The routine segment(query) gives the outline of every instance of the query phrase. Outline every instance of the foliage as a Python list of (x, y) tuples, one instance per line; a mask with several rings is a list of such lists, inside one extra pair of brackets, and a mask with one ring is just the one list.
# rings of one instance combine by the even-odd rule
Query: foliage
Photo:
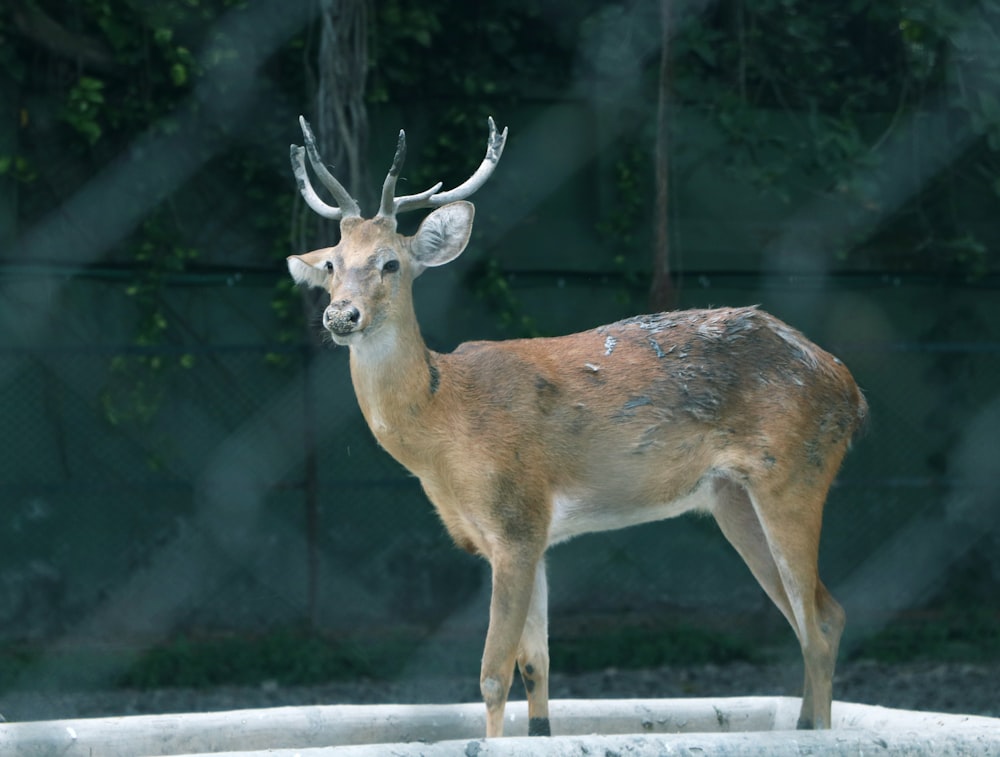
[[(880, 226), (888, 239), (900, 231), (909, 235), (908, 256), (878, 244), (860, 245), (849, 254), (860, 264), (880, 257), (895, 266), (932, 264), (979, 274), (993, 258), (992, 246), (963, 223), (963, 208), (953, 202), (956, 191), (981, 191), (997, 198), (1000, 194), (1000, 62), (989, 46), (1000, 19), (1000, 4), (991, 0), (917, 0), (900, 5), (863, 1), (725, 0), (700, 8), (674, 1), (676, 25), (672, 87), (678, 104), (703, 111), (726, 135), (729, 170), (786, 202), (815, 191), (847, 200), (861, 215), (883, 216), (879, 186), (880, 150), (916, 116), (944, 112), (958, 138), (969, 137), (968, 160), (932, 181)], [(606, 81), (616, 61), (656, 32), (657, 3), (508, 1), (488, 6), (441, 0), (414, 5), (392, 0), (377, 4), (373, 18), (369, 103), (433, 108), (436, 134), (413, 165), (412, 182), (463, 179), (470, 152), (479, 150), (484, 116), (514, 102), (587, 95), (586, 81)], [(50, 106), (67, 131), (46, 134), (86, 164), (118, 146), (151, 125), (169, 129), (170, 117), (209, 73), (230, 63), (237, 53), (211, 22), (246, 4), (237, 0), (169, 0), (151, 5), (140, 0), (87, 0), (69, 9), (64, 0), (23, 0), (103, 53), (109, 63), (91, 67), (68, 51), (46, 50), (40, 66), (39, 43), (19, 34), (9, 10), (0, 12), (0, 33), (5, 41), (0, 67), (21, 89), (42, 95), (24, 102), (22, 120), (35, 127)], [(280, 51), (273, 64), (293, 102), (309, 99), (300, 63), (301, 38)], [(0, 173), (25, 178), (37, 171), (35, 155), (0, 155)], [(634, 52), (644, 88), (654, 91), (656, 55)], [(602, 220), (601, 231), (634, 225), (635, 208), (622, 208), (622, 217)], [(653, 144), (641, 127), (628, 138), (647, 162)], [(256, 172), (246, 192), (258, 194), (276, 179), (270, 172)], [(618, 46), (603, 44), (598, 29), (611, 25), (621, 36)], [(648, 98), (642, 121), (649, 123), (653, 98)], [(36, 208), (30, 203), (22, 211), (29, 220)], [(263, 98), (271, 81), (263, 77)]]
[(0, 154), (0, 177), (9, 177), (20, 183), (29, 184), (37, 178), (37, 172), (32, 166), (31, 161), (22, 155)]
[(470, 279), (470, 286), (477, 297), (488, 305), (496, 315), (498, 329), (507, 336), (516, 337), (534, 337), (542, 335), (535, 320), (523, 312), (523, 308), (511, 285), (510, 277), (501, 268), (499, 260), (493, 256), (482, 261), (472, 272)]
[[(63, 197), (71, 195), (80, 179), (94, 173), (141, 135), (168, 135), (175, 131), (178, 117), (212, 118), (203, 112), (217, 92), (204, 87), (226, 79), (212, 75), (237, 62), (236, 42), (225, 35), (218, 20), (228, 13), (242, 13), (244, 0), (172, 0), (152, 4), (139, 0), (87, 0), (78, 4), (54, 0), (25, 0), (19, 14), (8, 7), (0, 11), (0, 34), (5, 41), (0, 67), (13, 83), (19, 104), (21, 134), (16, 155), (0, 148), (0, 181), (5, 175), (23, 183), (42, 184), (41, 191), (22, 193), (18, 200), (19, 223), (27, 228)], [(240, 187), (241, 216), (247, 228), (258, 235), (259, 249), (276, 259), (288, 254), (288, 221), (291, 204), (285, 177), (275, 175), (272, 161), (245, 142), (206, 163), (203, 171), (152, 211), (105, 258), (126, 267), (131, 277), (120, 290), (135, 308), (132, 350), (112, 357), (100, 401), (108, 423), (147, 428), (157, 417), (174, 373), (194, 367), (194, 357), (183, 345), (192, 336), (179, 326), (171, 303), (170, 285), (211, 256), (201, 230), (220, 204), (193, 206), (190, 197), (208, 182)], [(275, 74), (265, 68), (256, 81), (264, 98), (276, 80), (304, 89), (298, 58), (301, 48), (293, 41), (269, 63)], [(277, 341), (300, 341), (299, 318), (275, 305)], [(259, 137), (278, 142), (275, 126), (262, 123)], [(61, 31), (44, 39), (33, 31), (33, 26)], [(52, 186), (60, 196), (48, 196)]]
[[(358, 636), (332, 636), (290, 628), (279, 628), (261, 635), (180, 636), (137, 653), (124, 649), (79, 649), (57, 653), (58, 665), (45, 685), (61, 690), (108, 685), (102, 674), (96, 681), (91, 671), (121, 670), (113, 682), (116, 687), (142, 689), (236, 685), (255, 686), (270, 680), (283, 686), (316, 684), (339, 680), (396, 680), (422, 642), (418, 634), (406, 631)], [(549, 644), (553, 670), (569, 675), (613, 668), (638, 669), (677, 665), (724, 664), (738, 661), (761, 663), (770, 659), (759, 647), (729, 634), (685, 627), (655, 628), (617, 624), (614, 629), (570, 635), (555, 633)], [(979, 663), (997, 661), (1000, 642), (996, 613), (980, 606), (960, 608), (928, 608), (897, 619), (852, 651), (851, 658), (894, 663), (928, 660)], [(53, 652), (18, 644), (0, 649), (0, 691), (45, 659), (51, 666)]]
[(199, 251), (173, 243), (170, 235), (160, 214), (148, 218), (143, 224), (131, 254), (136, 263), (135, 277), (125, 287), (125, 294), (136, 303), (138, 317), (134, 335), (135, 354), (117, 355), (110, 361), (108, 381), (100, 396), (106, 420), (113, 425), (129, 424), (140, 427), (148, 426), (157, 415), (172, 373), (177, 369), (190, 370), (195, 364), (195, 357), (187, 351), (171, 358), (154, 349), (167, 341), (170, 324), (165, 298), (166, 277), (170, 274), (182, 272), (190, 261), (197, 259)]
[[(900, 5), (872, 2), (769, 0), (753, 3), (734, 0), (717, 4), (710, 14), (687, 20), (678, 36), (675, 90), (682, 101), (702, 109), (726, 134), (729, 170), (789, 204), (800, 197), (828, 198), (840, 202), (846, 220), (860, 230), (837, 252), (857, 266), (950, 271), (980, 276), (996, 258), (996, 238), (987, 243), (968, 224), (977, 208), (964, 208), (955, 202), (956, 192), (1000, 194), (1000, 107), (994, 94), (1000, 87), (1000, 67), (990, 45), (1000, 24), (1000, 2), (921, 0)], [(900, 176), (887, 175), (886, 147), (900, 143), (922, 159), (941, 147), (932, 140), (943, 138), (965, 146), (968, 157), (931, 178), (896, 208), (887, 197)], [(948, 129), (921, 142), (919, 128), (930, 119), (939, 119)]]
[[(725, 0), (708, 4), (673, 1), (673, 104), (704, 116), (724, 137), (719, 151), (731, 176), (788, 205), (830, 201), (844, 220), (829, 263), (861, 268), (935, 271), (976, 279), (996, 268), (999, 238), (992, 224), (981, 223), (1000, 198), (1000, 63), (991, 45), (1000, 23), (998, 0), (914, 0), (901, 4), (856, 0)], [(493, 4), (432, 0), (418, 4), (389, 0), (373, 5), (368, 104), (403, 109), (406, 122), (430, 121), (435, 128), (410, 161), (407, 179), (420, 189), (439, 179), (451, 186), (468, 176), (469, 157), (481, 152), (485, 116), (528, 104), (581, 100), (625, 123), (611, 158), (614, 202), (592, 224), (627, 281), (649, 267), (644, 235), (655, 113), (659, 4), (651, 1), (504, 0)], [(18, 224), (25, 229), (145, 133), (170, 133), (180, 112), (204, 112), (218, 73), (240, 68), (238, 47), (215, 22), (250, 6), (243, 0), (21, 0), (0, 8), (0, 70), (14, 86), (19, 134), (17, 147), (0, 146), (0, 179), (33, 189), (17, 194)], [(172, 344), (180, 357), (174, 362), (139, 354), (115, 357), (104, 401), (108, 422), (149, 423), (171, 371), (185, 366), (184, 335), (172, 320), (164, 274), (182, 275), (211, 259), (202, 228), (218, 221), (215, 202), (186, 208), (183, 194), (218, 183), (239, 188), (241, 211), (232, 223), (246, 225), (255, 241), (242, 260), (276, 262), (289, 252), (291, 202), (286, 164), (263, 155), (288, 136), (282, 108), (260, 109), (254, 135), (220, 134), (229, 146), (107, 255), (133, 272), (126, 290), (137, 311), (132, 344), (139, 350)], [(310, 54), (308, 27), (277, 51), (254, 78), (259, 102), (300, 105), (312, 99), (301, 56)], [(474, 250), (483, 262), (468, 283), (493, 308), (500, 326), (511, 336), (538, 333), (498, 260)], [(943, 148), (935, 136), (945, 135), (955, 154), (910, 191), (892, 198), (890, 146), (923, 158)], [(288, 280), (279, 277), (270, 327), (278, 341), (301, 341), (304, 325)], [(59, 37), (31, 34), (23, 18), (42, 16), (67, 32)], [(936, 119), (941, 129), (922, 137), (918, 127)], [(479, 229), (495, 220), (482, 214)]]
[[(408, 172), (412, 185), (423, 187), (442, 179), (448, 188), (467, 179), (471, 155), (481, 155), (486, 117), (511, 110), (511, 106), (541, 93), (553, 97), (569, 88), (576, 26), (585, 15), (585, 7), (564, 3), (557, 35), (546, 15), (556, 11), (540, 2), (507, 0), (499, 5), (477, 5), (454, 0), (433, 0), (412, 9), (397, 0), (379, 5), (375, 39), (375, 60), (370, 98), (372, 103), (395, 103), (407, 108), (432, 102), (434, 133), (421, 147)], [(489, 236), (488, 228), (493, 219), (478, 213), (476, 233), (468, 256), (480, 261), (467, 280), (467, 285), (495, 313), (498, 330), (511, 337), (536, 336), (540, 333), (534, 319), (523, 310), (498, 259), (474, 249), (478, 239)]]
[(595, 226), (604, 246), (610, 251), (614, 267), (623, 275), (617, 298), (624, 304), (631, 300), (630, 292), (635, 291), (640, 283), (640, 269), (632, 262), (642, 256), (641, 240), (646, 238), (640, 233), (643, 228), (642, 220), (649, 193), (650, 177), (647, 169), (650, 163), (647, 153), (635, 139), (627, 139), (618, 149), (620, 156), (614, 163), (614, 189), (610, 206)]
[(606, 669), (610, 667), (630, 669), (656, 668), (671, 665), (694, 665), (708, 663), (722, 664), (739, 661), (760, 662), (759, 654), (747, 644), (728, 635), (689, 628), (653, 629), (627, 626), (602, 633), (589, 633), (585, 637), (571, 638), (554, 638), (550, 646), (552, 668), (569, 674)]
[(910, 614), (896, 621), (864, 641), (852, 654), (853, 658), (866, 658), (892, 663), (932, 660), (936, 661), (991, 662), (997, 660), (1000, 647), (1000, 626), (996, 611), (979, 606), (942, 614), (931, 612)]
[[(166, 687), (202, 688), (223, 685), (257, 685), (270, 681), (282, 685), (310, 685), (336, 680), (381, 679), (388, 680), (395, 677), (414, 653), (420, 639), (403, 633), (368, 634), (364, 638), (324, 635), (292, 628), (279, 628), (257, 636), (180, 636), (140, 651), (106, 647), (91, 648), (83, 647), (58, 652), (22, 645), (0, 648), (0, 692), (23, 676), (42, 660), (60, 663), (44, 685), (58, 690), (113, 686), (120, 688), (151, 689)], [(120, 671), (111, 682), (105, 677), (108, 670)]]
[(222, 685), (256, 685), (267, 680), (283, 685), (306, 685), (338, 680), (356, 680), (360, 678), (390, 679), (398, 673), (414, 650), (415, 640), (395, 636), (360, 639), (324, 637), (291, 629), (284, 629), (259, 637), (179, 638), (145, 651), (118, 680), (118, 685), (131, 688), (154, 688), (166, 686), (203, 687)]
[[(269, 679), (284, 685), (303, 685), (327, 681), (366, 678), (391, 680), (404, 667), (420, 641), (403, 633), (387, 636), (331, 637), (285, 629), (256, 638), (236, 637), (177, 639), (143, 653), (119, 680), (120, 685), (139, 688), (233, 684), (253, 685)], [(610, 666), (629, 668), (653, 667), (671, 664), (694, 664), (757, 660), (754, 652), (728, 636), (683, 628), (667, 630), (629, 627), (581, 638), (554, 638), (551, 647), (553, 669), (568, 673), (602, 670)]]
[[(1000, 1), (914, 0), (903, 5), (842, 0), (724, 0), (693, 11), (692, 5), (676, 1), (672, 89), (677, 105), (703, 113), (725, 136), (724, 156), (730, 173), (785, 203), (832, 199), (840, 204), (848, 231), (835, 251), (848, 264), (861, 267), (945, 271), (976, 279), (995, 267), (997, 239), (992, 229), (970, 222), (1000, 197), (1000, 63), (989, 42), (1000, 21)], [(624, 82), (614, 72), (636, 68), (633, 86), (651, 95), (657, 75), (657, 55), (643, 52), (655, 36), (659, 5), (650, 1), (569, 3), (511, 0), (488, 6), (448, 0), (411, 4), (390, 0), (375, 6), (369, 104), (433, 110), (434, 133), (410, 160), (409, 181), (422, 187), (440, 178), (452, 186), (468, 174), (469, 158), (481, 150), (485, 116), (532, 100), (590, 97), (606, 108)], [(25, 0), (20, 4), (67, 28), (78, 48), (61, 49), (20, 32), (12, 9), (0, 10), (0, 67), (22, 94), (18, 110), (22, 136), (16, 150), (0, 149), (0, 179), (36, 186), (39, 175), (92, 173), (144, 130), (169, 131), (179, 109), (203, 107), (193, 93), (239, 55), (214, 21), (245, 6), (237, 0), (168, 0), (153, 4), (135, 0)], [(163, 205), (108, 257), (127, 262), (135, 275), (126, 290), (138, 309), (134, 345), (145, 348), (175, 341), (162, 273), (180, 274), (207, 258), (197, 231), (209, 214), (177, 213), (175, 198), (165, 198)], [(639, 98), (622, 117), (631, 123), (613, 149), (614, 201), (594, 226), (616, 266), (632, 277), (648, 265), (642, 230), (650, 177), (642, 167), (651, 163), (653, 97)], [(276, 260), (288, 253), (289, 196), (286, 169), (239, 142), (194, 181), (203, 182), (209, 169), (239, 188), (257, 243), (256, 255)], [(954, 160), (893, 207), (887, 206), (884, 147), (906, 137), (910, 125), (938, 117), (961, 149)], [(503, 330), (516, 335), (538, 332), (518, 301), (498, 260), (487, 259), (468, 284), (493, 307)], [(304, 46), (300, 36), (279, 51), (258, 80), (260, 99), (310, 100), (301, 62)], [(154, 359), (117, 357), (111, 372), (135, 387), (133, 416), (139, 421), (155, 414), (156, 385), (168, 377)], [(288, 281), (283, 278), (274, 300), (274, 331), (283, 342), (301, 340), (301, 317)], [(17, 210), (25, 227), (53, 203), (45, 191), (20, 193)], [(124, 420), (123, 394), (105, 407), (111, 423)], [(258, 127), (273, 145), (286, 130), (265, 120)], [(919, 154), (935, 148), (915, 139), (907, 148)], [(49, 153), (51, 143), (62, 147), (57, 163)], [(54, 191), (72, 192), (72, 179)]]
[[(327, 635), (290, 628), (280, 628), (261, 635), (179, 636), (135, 654), (127, 650), (81, 649), (60, 654), (58, 676), (47, 684), (59, 688), (87, 688), (92, 669), (121, 669), (114, 682), (115, 687), (142, 689), (173, 687), (201, 688), (223, 685), (258, 685), (269, 680), (284, 686), (316, 684), (339, 680), (393, 680), (403, 670), (423, 641), (412, 631), (345, 636)], [(609, 667), (638, 668), (678, 664), (725, 663), (735, 661), (759, 661), (754, 651), (726, 635), (691, 629), (656, 629), (629, 627), (581, 637), (554, 638), (551, 645), (552, 668), (566, 674), (602, 670)], [(21, 646), (0, 650), (0, 690), (4, 680), (15, 680), (42, 657), (38, 650)]]
[[(375, 65), (372, 73), (371, 102), (409, 103), (416, 100), (452, 108), (449, 116), (479, 125), (488, 113), (479, 111), (491, 104), (560, 91), (569, 78), (575, 42), (575, 31), (590, 4), (543, 3), (538, 0), (507, 0), (489, 5), (463, 3), (459, 0), (429, 0), (415, 7), (400, 0), (379, 3), (375, 31)], [(440, 110), (435, 116), (436, 122), (453, 120), (441, 117)], [(560, 24), (551, 24), (552, 16), (558, 16)]]
[(101, 109), (105, 102), (103, 93), (104, 81), (86, 76), (82, 76), (74, 86), (69, 89), (63, 109), (62, 118), (91, 145), (97, 142), (103, 132), (100, 123)]

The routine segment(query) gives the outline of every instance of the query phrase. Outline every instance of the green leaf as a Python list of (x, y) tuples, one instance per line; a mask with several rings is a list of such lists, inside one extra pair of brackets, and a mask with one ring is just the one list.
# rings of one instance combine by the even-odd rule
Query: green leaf
[(88, 92), (100, 92), (104, 87), (104, 82), (92, 77), (82, 76), (79, 80), (77, 86), (81, 91)]
[(174, 63), (170, 69), (170, 76), (171, 80), (175, 86), (182, 86), (188, 82), (188, 75), (187, 68), (183, 65), (179, 63)]

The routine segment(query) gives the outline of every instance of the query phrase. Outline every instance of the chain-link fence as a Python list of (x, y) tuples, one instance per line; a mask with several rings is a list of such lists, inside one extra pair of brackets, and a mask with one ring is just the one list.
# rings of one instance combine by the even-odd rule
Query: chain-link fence
[[(0, 353), (4, 428), (0, 483), (4, 504), (0, 556), (0, 628), (7, 639), (156, 639), (183, 630), (245, 631), (305, 622), (331, 629), (434, 627), (476, 605), (475, 623), (485, 622), (486, 565), (452, 547), (415, 479), (378, 448), (357, 410), (344, 351), (325, 347), (195, 344), (175, 348), (84, 346), (9, 348)], [(854, 340), (828, 344), (852, 368), (871, 405), (872, 429), (852, 450), (828, 504), (822, 556), (824, 579), (848, 607), (855, 631), (873, 630), (888, 617), (950, 591), (949, 572), (974, 556), (982, 561), (982, 581), (998, 584), (997, 486), (989, 473), (1000, 445), (996, 375), (1000, 375), (1000, 343), (988, 340), (934, 341), (861, 333)], [(747, 614), (767, 607), (766, 600), (709, 519), (684, 518), (580, 539), (557, 548), (550, 557), (552, 615), (604, 612), (659, 613), (676, 606)], [(704, 295), (728, 299), (737, 276)], [(782, 292), (770, 287), (764, 296), (782, 307)]]

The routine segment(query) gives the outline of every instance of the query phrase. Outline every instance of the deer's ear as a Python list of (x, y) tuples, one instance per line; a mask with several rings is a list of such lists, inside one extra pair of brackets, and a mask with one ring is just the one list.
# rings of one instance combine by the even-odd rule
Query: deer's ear
[(328, 279), (330, 271), (329, 263), (330, 259), (330, 249), (321, 249), (301, 255), (288, 256), (287, 265), (289, 272), (296, 283), (316, 287), (323, 286)]
[(414, 276), (419, 275), (425, 268), (443, 265), (455, 259), (463, 252), (470, 238), (473, 223), (474, 207), (469, 201), (457, 201), (443, 206), (426, 217), (411, 241), (411, 253), (415, 264)]

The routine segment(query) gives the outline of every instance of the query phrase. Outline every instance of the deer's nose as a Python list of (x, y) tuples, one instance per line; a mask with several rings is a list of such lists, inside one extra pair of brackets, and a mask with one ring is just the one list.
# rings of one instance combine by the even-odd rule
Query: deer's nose
[(356, 329), (361, 317), (360, 311), (354, 305), (347, 303), (339, 303), (336, 305), (332, 304), (324, 311), (324, 324), (328, 330), (341, 335), (348, 334)]

